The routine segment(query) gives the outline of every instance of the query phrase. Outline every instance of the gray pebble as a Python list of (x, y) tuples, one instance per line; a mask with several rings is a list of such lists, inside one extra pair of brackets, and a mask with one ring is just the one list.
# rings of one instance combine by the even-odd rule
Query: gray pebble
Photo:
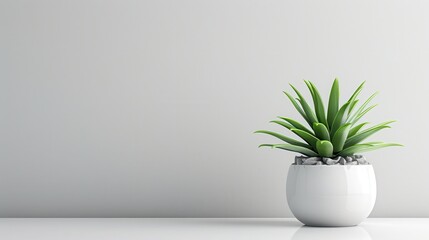
[(310, 160), (303, 160), (302, 165), (313, 165), (317, 162), (314, 162)]
[(318, 157), (309, 157), (311, 158), (303, 159), (303, 163), (301, 164), (306, 165), (313, 165), (317, 164), (318, 161), (320, 161)]
[(337, 163), (337, 162), (331, 159), (330, 159), (326, 161), (326, 164), (329, 165), (333, 165)]
[(304, 157), (302, 156), (296, 156), (295, 159), (295, 164), (300, 165), (302, 165), (302, 162)]
[(339, 159), (337, 160), (329, 158), (323, 158), (323, 162), (328, 165), (332, 165), (337, 163), (339, 160)]
[(365, 165), (369, 164), (366, 160), (366, 158), (364, 156), (360, 155), (355, 155), (356, 161), (357, 161), (359, 165)]
[(361, 165), (365, 165), (369, 163), (364, 159), (358, 159), (357, 162)]

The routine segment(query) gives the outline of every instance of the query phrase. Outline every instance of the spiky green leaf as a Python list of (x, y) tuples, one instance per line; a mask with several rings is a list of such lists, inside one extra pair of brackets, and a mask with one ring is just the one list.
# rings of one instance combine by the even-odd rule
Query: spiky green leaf
[(290, 130), (296, 134), (309, 144), (315, 149), (316, 149), (316, 144), (319, 139), (315, 137), (315, 136), (304, 131), (299, 129), (294, 128), (290, 129)]
[(366, 142), (361, 144), (365, 144), (374, 145), (380, 144), (383, 144), (385, 142), (379, 141), (374, 141), (372, 142)]
[(305, 80), (304, 81), (308, 88), (312, 96), (312, 97), (314, 101), (314, 91), (309, 81)]
[(347, 139), (345, 143), (345, 148), (346, 148), (350, 147), (359, 143), (370, 136), (379, 131), (386, 128), (390, 128), (391, 127), (387, 125), (389, 124), (396, 121), (388, 121), (374, 126), (363, 131)]
[(277, 117), (285, 121), (286, 121), (296, 128), (307, 132), (310, 134), (314, 135), (314, 133), (306, 127), (297, 121), (293, 119), (285, 117), (278, 116), (280, 117)]
[(338, 155), (343, 156), (350, 156), (355, 154), (358, 153), (366, 152), (375, 150), (387, 147), (396, 146), (402, 146), (401, 144), (393, 143), (381, 143), (377, 144), (359, 144), (346, 148), (339, 153)]
[(269, 122), (271, 123), (275, 123), (284, 127), (290, 130), (291, 128), (295, 128), (290, 124), (288, 123), (283, 121), (273, 120)]
[(372, 100), (374, 97), (378, 95), (378, 92), (376, 92), (372, 94), (359, 108), (355, 113), (354, 112), (350, 118), (349, 116), (349, 122), (355, 123), (357, 120), (355, 122), (355, 119), (358, 115), (362, 113), (366, 107)]
[(348, 102), (353, 102), (355, 100), (362, 90), (365, 84), (365, 81), (361, 83), (349, 99)]
[(325, 108), (323, 102), (323, 100), (316, 86), (310, 81), (305, 81), (308, 82), (309, 88), (311, 88), (313, 93), (312, 92), (313, 101), (317, 118), (319, 122), (323, 123), (326, 126), (328, 126), (327, 118), (326, 117)]
[(342, 106), (338, 111), (335, 117), (332, 125), (330, 131), (331, 136), (335, 134), (335, 133), (338, 129), (341, 126), (346, 122), (347, 118), (346, 112), (350, 103), (351, 102), (348, 102)]
[(340, 127), (335, 133), (332, 139), (332, 142), (334, 149), (333, 151), (336, 153), (342, 150), (344, 146), (344, 144), (346, 140), (351, 127), (351, 124), (349, 123)]
[(285, 142), (290, 144), (307, 148), (311, 149), (311, 145), (310, 147), (308, 144), (300, 142), (300, 141), (290, 138), (281, 134), (276, 133), (271, 131), (261, 130), (259, 130), (254, 132), (255, 133), (261, 133), (270, 135), (275, 137)]
[(372, 109), (376, 107), (378, 105), (376, 104), (374, 105), (373, 105), (369, 107), (363, 111), (358, 115), (351, 121), (349, 121), (353, 124), (354, 124), (358, 121), (367, 113)]
[(330, 140), (330, 135), (328, 130), (326, 126), (322, 123), (313, 123), (313, 129), (317, 137), (322, 140)]
[(362, 90), (365, 83), (365, 82), (366, 81), (362, 82), (354, 92), (347, 102), (349, 103), (348, 108), (346, 110), (346, 117), (347, 115), (346, 121), (349, 118), (353, 110), (353, 109), (357, 103), (358, 100), (356, 100), (357, 96), (359, 95)]
[(303, 154), (310, 157), (318, 156), (319, 155), (315, 152), (306, 148), (289, 144), (262, 144), (258, 147), (269, 147), (276, 148), (289, 151), (296, 152)]
[(311, 126), (312, 126), (312, 123), (317, 122), (317, 118), (316, 118), (315, 114), (305, 99), (299, 91), (291, 84), (290, 85), (297, 95), (299, 99), (299, 101), (308, 119), (311, 123), (308, 124)]
[(332, 87), (331, 88), (328, 106), (327, 119), (328, 124), (328, 128), (331, 128), (332, 125), (335, 117), (339, 108), (339, 96), (340, 92), (339, 91), (339, 84), (337, 78), (336, 78), (333, 83)]
[(295, 108), (307, 122), (308, 124), (312, 124), (311, 122), (304, 111), (294, 98), (288, 93), (284, 91), (284, 93), (289, 99)]
[(353, 136), (358, 133), (361, 128), (366, 125), (370, 123), (369, 122), (365, 122), (363, 123), (362, 123), (350, 129), (348, 136), (348, 138)]
[(352, 114), (351, 114), (353, 111), (355, 107), (359, 101), (358, 99), (356, 100), (354, 100), (352, 104), (351, 103), (348, 111), (348, 119), (350, 119), (350, 118)]

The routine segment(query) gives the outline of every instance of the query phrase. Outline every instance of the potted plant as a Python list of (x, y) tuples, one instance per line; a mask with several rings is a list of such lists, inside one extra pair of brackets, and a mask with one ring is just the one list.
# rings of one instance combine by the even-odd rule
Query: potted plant
[(391, 121), (384, 122), (370, 127), (366, 127), (369, 123), (360, 121), (363, 116), (377, 105), (368, 106), (372, 99), (376, 96), (377, 92), (372, 95), (359, 107), (358, 95), (362, 90), (365, 82), (361, 84), (346, 102), (341, 106), (339, 98), (340, 93), (338, 80), (335, 79), (332, 86), (326, 112), (320, 93), (314, 84), (309, 81), (305, 81), (313, 100), (314, 110), (299, 91), (291, 84), (292, 88), (297, 95), (296, 99), (290, 93), (284, 92), (296, 109), (309, 126), (287, 117), (281, 117), (270, 122), (280, 125), (303, 140), (298, 140), (272, 131), (260, 130), (255, 132), (271, 135), (283, 141), (281, 144), (263, 144), (259, 147), (270, 147), (299, 153), (301, 155), (295, 157), (295, 162), (290, 166), (287, 179), (286, 193), (289, 206), (295, 217), (304, 224), (311, 226), (353, 226), (358, 224), (368, 217), (373, 208), (376, 198), (376, 182), (373, 168), (360, 153), (391, 146), (402, 146), (396, 143), (370, 142), (363, 141), (381, 129), (390, 128)]

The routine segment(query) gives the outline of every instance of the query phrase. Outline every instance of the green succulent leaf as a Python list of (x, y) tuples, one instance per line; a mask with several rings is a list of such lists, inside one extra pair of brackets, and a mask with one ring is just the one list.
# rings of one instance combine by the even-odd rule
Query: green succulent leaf
[(261, 130), (257, 130), (259, 131), (255, 131), (255, 133), (261, 133), (270, 135), (275, 137), (287, 143), (298, 146), (305, 147), (311, 149), (311, 145), (310, 147), (308, 144), (300, 142), (300, 141), (290, 138), (281, 134), (276, 133), (271, 131)]
[(353, 118), (352, 124), (354, 124), (358, 121), (367, 113), (372, 109), (376, 107), (378, 105), (376, 104), (374, 105), (373, 105), (369, 107), (363, 111), (359, 114), (357, 116), (354, 120)]
[(349, 117), (353, 114), (351, 114), (353, 111), (355, 107), (359, 101), (360, 100), (354, 100), (352, 104), (351, 103), (348, 111), (348, 118), (351, 118)]
[(341, 151), (338, 155), (343, 156), (350, 156), (355, 154), (358, 153), (366, 152), (375, 150), (387, 147), (396, 146), (402, 146), (401, 144), (393, 143), (378, 143), (376, 144), (373, 143), (369, 144), (358, 144), (347, 148)]
[(289, 99), (295, 108), (307, 122), (308, 124), (312, 124), (310, 120), (309, 119), (306, 114), (301, 107), (297, 102), (289, 93), (285, 92), (284, 93)]
[(305, 80), (304, 81), (308, 88), (313, 98), (314, 101), (314, 91), (312, 86), (309, 81)]
[(332, 139), (332, 143), (334, 148), (333, 150), (335, 153), (341, 151), (343, 148), (348, 135), (351, 127), (351, 124), (349, 123), (342, 126), (337, 130)]
[(332, 87), (331, 88), (328, 106), (327, 119), (328, 124), (328, 128), (331, 128), (332, 125), (335, 117), (339, 108), (339, 94), (340, 96), (339, 87), (338, 79), (336, 78), (333, 83)]
[(370, 123), (369, 122), (366, 122), (362, 123), (350, 129), (348, 136), (349, 139), (351, 137), (358, 133), (361, 128), (366, 125)]
[(387, 125), (389, 124), (396, 121), (388, 121), (374, 126), (363, 131), (347, 139), (345, 143), (345, 148), (346, 148), (350, 147), (359, 143), (370, 136), (379, 131), (386, 128), (390, 128), (391, 127)]
[(312, 123), (317, 122), (317, 119), (313, 111), (305, 99), (299, 91), (291, 84), (290, 85), (297, 95), (299, 99), (298, 99), (309, 121), (309, 125), (312, 126)]
[(346, 114), (345, 122), (349, 118), (352, 112), (358, 101), (357, 99), (356, 101), (357, 96), (359, 95), (362, 90), (365, 83), (365, 81), (361, 83), (355, 91), (347, 102), (350, 103), (345, 111), (345, 116)]
[(376, 92), (370, 96), (359, 108), (349, 119), (349, 122), (355, 123), (358, 120), (354, 121), (354, 120), (357, 116), (363, 112), (367, 105), (371, 102), (373, 98), (378, 95), (378, 92)]
[(295, 128), (290, 124), (288, 123), (283, 121), (273, 120), (269, 122), (271, 123), (275, 123), (284, 127), (290, 130), (291, 128)]
[(317, 152), (318, 152), (320, 156), (325, 157), (332, 157), (333, 153), (333, 146), (331, 142), (326, 140), (318, 140), (316, 146)]
[(335, 133), (338, 129), (341, 126), (346, 122), (347, 118), (346, 112), (350, 103), (351, 102), (347, 102), (347, 103), (343, 105), (337, 113), (334, 119), (334, 121), (331, 128), (330, 133), (331, 135), (335, 134)]
[(314, 107), (317, 119), (318, 119), (318, 121), (328, 126), (327, 118), (326, 117), (325, 110), (322, 98), (318, 90), (315, 85), (311, 82), (309, 81), (305, 81), (306, 84), (309, 89), (313, 99)]
[(310, 157), (318, 156), (318, 153), (304, 147), (297, 146), (289, 144), (262, 144), (258, 147), (269, 147), (276, 148), (289, 151), (296, 152), (303, 154)]
[(313, 135), (313, 132), (297, 121), (290, 118), (284, 117), (279, 117), (281, 116), (277, 117), (283, 120), (288, 122), (289, 123), (295, 128), (308, 132), (308, 133)]
[(348, 101), (349, 102), (354, 102), (355, 100), (362, 90), (365, 84), (365, 81), (361, 83), (352, 95)]
[(326, 126), (322, 123), (313, 123), (313, 129), (317, 137), (322, 140), (330, 140), (330, 135), (328, 130)]
[(385, 142), (379, 141), (375, 141), (371, 142), (366, 142), (361, 144), (366, 144), (375, 145), (382, 144)]
[(294, 128), (290, 129), (290, 130), (296, 134), (313, 147), (313, 149), (316, 149), (316, 144), (319, 139), (315, 137), (315, 136), (304, 131), (299, 129)]

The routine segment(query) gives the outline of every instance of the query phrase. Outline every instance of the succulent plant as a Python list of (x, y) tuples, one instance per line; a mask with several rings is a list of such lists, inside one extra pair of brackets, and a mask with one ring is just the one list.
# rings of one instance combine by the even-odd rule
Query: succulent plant
[(320, 93), (314, 84), (309, 81), (304, 81), (308, 88), (312, 97), (314, 110), (303, 96), (294, 86), (290, 84), (297, 96), (297, 98), (286, 92), (284, 93), (307, 123), (309, 127), (293, 119), (286, 117), (280, 117), (270, 122), (280, 125), (289, 130), (304, 141), (297, 140), (275, 132), (264, 130), (259, 130), (255, 132), (271, 135), (285, 142), (281, 144), (262, 144), (258, 147), (269, 147), (281, 149), (299, 153), (311, 157), (322, 157), (351, 156), (355, 154), (392, 146), (402, 146), (396, 143), (372, 142), (362, 142), (375, 133), (386, 128), (390, 128), (389, 124), (395, 121), (388, 121), (366, 128), (368, 122), (359, 122), (363, 116), (377, 105), (368, 106), (371, 101), (379, 92), (373, 94), (359, 107), (357, 98), (363, 88), (365, 82), (359, 85), (347, 102), (340, 106), (340, 102), (339, 97), (340, 93), (338, 80), (335, 79), (332, 86), (326, 112)]

